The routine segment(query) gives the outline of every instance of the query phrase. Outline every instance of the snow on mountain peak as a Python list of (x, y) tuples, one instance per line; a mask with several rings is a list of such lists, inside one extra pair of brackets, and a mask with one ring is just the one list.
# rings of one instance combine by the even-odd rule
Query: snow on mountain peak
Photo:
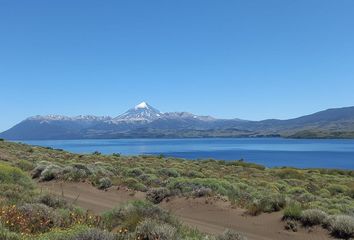
[(52, 114), (48, 115), (38, 115), (27, 118), (27, 120), (42, 121), (46, 122), (51, 121), (102, 121), (111, 120), (111, 117), (106, 116), (102, 116), (84, 115), (79, 115), (74, 117), (70, 117), (62, 115), (57, 115)]
[(134, 107), (136, 108), (134, 109), (148, 109), (149, 108), (147, 103), (143, 101), (144, 102), (142, 102)]
[(114, 117), (114, 121), (119, 122), (123, 121), (126, 122), (150, 122), (155, 120), (161, 117), (161, 112), (158, 110), (154, 108), (145, 102), (141, 102), (141, 103), (137, 105), (133, 108), (115, 118)]

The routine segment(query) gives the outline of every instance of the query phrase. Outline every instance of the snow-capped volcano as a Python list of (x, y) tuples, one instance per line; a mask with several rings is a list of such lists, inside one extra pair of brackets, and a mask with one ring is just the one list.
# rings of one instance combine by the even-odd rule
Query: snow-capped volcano
[(289, 134), (301, 134), (305, 131), (310, 131), (325, 133), (333, 128), (334, 123), (338, 127), (338, 131), (344, 131), (342, 133), (353, 132), (354, 120), (354, 107), (331, 109), (294, 119), (284, 120), (279, 120), (273, 119), (261, 121), (251, 121), (236, 119), (218, 119), (208, 116), (201, 116), (186, 112), (171, 112), (163, 113), (149, 105), (148, 103), (142, 102), (124, 113), (115, 118), (86, 115), (81, 115), (74, 117), (59, 115), (36, 116), (25, 119), (8, 130), (4, 132), (0, 133), (0, 138), (12, 140), (68, 139), (98, 139), (105, 138), (109, 139), (124, 138), (163, 138), (167, 137), (171, 138), (190, 137), (226, 137), (283, 136), (289, 136)]
[(130, 109), (126, 112), (113, 119), (114, 122), (119, 122), (123, 121), (128, 122), (151, 122), (157, 119), (162, 117), (163, 113), (149, 105), (149, 104), (145, 102), (141, 102), (141, 103)]

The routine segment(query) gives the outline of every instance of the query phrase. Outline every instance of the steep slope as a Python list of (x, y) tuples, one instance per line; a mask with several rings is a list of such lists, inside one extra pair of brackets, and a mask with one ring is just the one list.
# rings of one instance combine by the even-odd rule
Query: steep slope
[(163, 114), (158, 110), (154, 108), (145, 102), (143, 102), (130, 109), (126, 112), (113, 119), (113, 121), (117, 123), (122, 122), (135, 122), (146, 123), (151, 122), (162, 117)]

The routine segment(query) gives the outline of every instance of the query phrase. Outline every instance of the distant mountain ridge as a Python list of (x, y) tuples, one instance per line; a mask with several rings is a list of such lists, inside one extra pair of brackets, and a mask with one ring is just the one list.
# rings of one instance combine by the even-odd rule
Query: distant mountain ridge
[(12, 140), (64, 139), (121, 138), (170, 138), (193, 137), (268, 137), (275, 136), (301, 138), (354, 138), (354, 107), (350, 107), (330, 109), (309, 115), (287, 120), (282, 120), (272, 119), (260, 121), (252, 121), (236, 119), (217, 119), (210, 116), (200, 116), (185, 112), (175, 112), (163, 113), (151, 106), (146, 102), (142, 102), (124, 113), (116, 117), (103, 116), (81, 115), (75, 117), (71, 117), (59, 115), (35, 116), (28, 118), (6, 131), (0, 134), (0, 138)]

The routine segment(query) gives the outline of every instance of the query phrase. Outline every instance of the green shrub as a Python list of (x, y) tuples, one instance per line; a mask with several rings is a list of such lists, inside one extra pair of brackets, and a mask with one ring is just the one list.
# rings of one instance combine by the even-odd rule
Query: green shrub
[(233, 230), (226, 229), (228, 230), (225, 230), (223, 234), (220, 235), (215, 239), (220, 240), (246, 240), (248, 239), (241, 234)]
[(34, 189), (21, 186), (22, 185), (14, 184), (0, 184), (0, 195), (2, 200), (8, 204), (15, 204), (24, 203), (30, 201), (35, 193)]
[(147, 218), (149, 219), (146, 219), (137, 225), (136, 229), (135, 234), (136, 239), (153, 240), (157, 239), (160, 240), (172, 240), (177, 239), (177, 229), (174, 227), (166, 223), (162, 223), (152, 219)]
[(47, 206), (55, 209), (60, 208), (68, 208), (69, 206), (67, 202), (63, 199), (61, 198), (56, 195), (48, 193), (46, 193), (40, 196), (39, 197), (37, 201)]
[(163, 176), (176, 178), (180, 176), (179, 172), (175, 169), (171, 168), (163, 168), (159, 170), (158, 173)]
[(152, 202), (152, 203), (157, 204), (163, 201), (163, 199), (164, 199), (170, 195), (170, 193), (169, 189), (161, 187), (159, 188), (154, 188), (149, 190), (146, 195), (146, 199)]
[(143, 219), (148, 218), (158, 221), (162, 222), (167, 223), (175, 227), (179, 225), (178, 221), (173, 217), (166, 211), (148, 202), (139, 201), (135, 201), (113, 209), (103, 214), (102, 217), (103, 224), (106, 229), (111, 230), (117, 227), (121, 228), (125, 228), (131, 231), (134, 231), (136, 227)]
[(63, 170), (60, 166), (52, 164), (50, 164), (41, 172), (40, 179), (42, 181), (50, 181), (54, 179), (59, 178), (59, 177)]
[(264, 195), (259, 199), (255, 200), (251, 205), (249, 205), (247, 210), (248, 214), (255, 216), (258, 215), (263, 212), (269, 212), (267, 213), (278, 211), (285, 207), (285, 203), (286, 205), (285, 197), (279, 194), (273, 194), (271, 195)]
[(288, 204), (289, 205), (285, 207), (283, 214), (283, 219), (287, 219), (300, 220), (301, 218), (302, 212), (302, 208), (300, 204), (296, 202), (292, 202)]
[(150, 186), (153, 185), (160, 185), (161, 183), (160, 179), (159, 179), (153, 174), (143, 174), (138, 177), (141, 181)]
[(132, 177), (137, 177), (143, 174), (144, 172), (139, 168), (132, 168), (134, 169), (129, 169), (128, 171), (128, 175)]
[(40, 177), (42, 172), (44, 171), (47, 166), (47, 164), (41, 163), (42, 164), (38, 164), (31, 172), (32, 179), (33, 178), (38, 178)]
[(327, 190), (333, 195), (344, 193), (350, 190), (349, 189), (347, 186), (336, 184), (332, 184), (327, 187)]
[(33, 170), (34, 166), (34, 164), (33, 163), (26, 160), (19, 160), (16, 164), (17, 167), (24, 171), (29, 171)]
[(328, 215), (323, 211), (316, 209), (309, 209), (302, 212), (301, 218), (300, 220), (303, 225), (306, 226), (321, 225), (326, 218), (327, 220)]
[(331, 225), (331, 232), (334, 236), (347, 239), (354, 237), (354, 217), (350, 216), (343, 215), (339, 215), (334, 218), (334, 220)]
[(284, 196), (280, 194), (270, 194), (272, 195), (265, 196), (261, 198), (260, 203), (264, 212), (272, 212), (279, 211), (285, 207), (286, 203), (285, 196)]
[(143, 184), (141, 183), (137, 180), (133, 178), (128, 178), (124, 180), (123, 183), (125, 185), (129, 188), (134, 190), (141, 191), (147, 191), (147, 187)]
[(190, 178), (201, 178), (205, 177), (203, 173), (199, 172), (200, 171), (187, 170), (183, 175)]
[(115, 171), (115, 169), (111, 164), (100, 162), (96, 162), (93, 164), (89, 164), (85, 166), (88, 169), (82, 169), (85, 171), (85, 175), (88, 176), (94, 175), (105, 176), (113, 176)]
[(197, 178), (193, 179), (185, 178), (173, 178), (169, 180), (168, 184), (168, 188), (172, 190), (178, 190), (183, 193), (190, 193), (194, 190), (203, 187), (209, 188), (213, 190), (213, 191), (222, 195), (227, 196), (230, 192), (235, 190), (235, 186), (226, 180), (213, 178)]
[(104, 190), (102, 189), (106, 189), (112, 186), (112, 183), (110, 179), (106, 177), (102, 177), (104, 178), (99, 179), (98, 186), (98, 188)]
[(319, 191), (319, 195), (324, 198), (330, 198), (331, 194), (327, 189), (322, 189)]
[(17, 184), (24, 187), (28, 189), (33, 189), (34, 185), (30, 178), (29, 178), (27, 174), (18, 168), (14, 167), (4, 164), (0, 163), (0, 184)]

